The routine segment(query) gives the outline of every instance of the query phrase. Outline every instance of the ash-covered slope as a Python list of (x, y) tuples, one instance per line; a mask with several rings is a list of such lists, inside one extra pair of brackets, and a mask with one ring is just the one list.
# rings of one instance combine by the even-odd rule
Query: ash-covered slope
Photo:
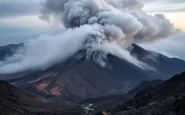
[[(181, 60), (177, 59), (173, 59), (169, 58), (157, 53), (145, 50), (137, 45), (133, 45), (133, 48), (130, 50), (131, 54), (138, 57), (138, 59), (150, 65), (151, 67), (156, 68), (156, 71), (148, 70), (144, 70), (126, 61), (115, 56), (108, 54), (106, 62), (109, 66), (105, 67), (101, 67), (97, 62), (92, 59), (87, 61), (85, 55), (81, 52), (73, 56), (63, 63), (59, 63), (47, 69), (42, 71), (24, 72), (16, 74), (10, 75), (1, 75), (1, 79), (5, 80), (22, 89), (42, 96), (63, 100), (69, 102), (75, 102), (83, 99), (117, 93), (122, 92), (127, 92), (139, 83), (145, 80), (164, 79), (170, 78), (168, 77), (173, 75), (173, 74), (181, 72), (185, 70), (185, 62)], [(155, 53), (155, 57), (153, 56)]]
[(130, 51), (132, 55), (136, 57), (139, 60), (146, 63), (152, 67), (155, 68), (155, 71), (145, 71), (146, 74), (152, 79), (161, 79), (166, 80), (170, 78), (172, 76), (178, 73), (184, 72), (185, 70), (185, 61), (184, 61), (180, 59), (174, 58), (170, 58), (158, 53), (151, 51), (145, 49), (135, 44), (134, 43), (131, 51)]

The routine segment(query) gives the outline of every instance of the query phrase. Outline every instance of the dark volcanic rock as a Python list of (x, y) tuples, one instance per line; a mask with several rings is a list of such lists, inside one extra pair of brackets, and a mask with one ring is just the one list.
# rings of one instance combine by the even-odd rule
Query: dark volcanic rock
[(139, 92), (134, 98), (122, 105), (117, 106), (115, 109), (111, 110), (111, 113), (114, 115), (184, 115), (185, 113), (185, 73), (184, 73), (177, 75), (170, 79), (156, 86), (150, 86)]

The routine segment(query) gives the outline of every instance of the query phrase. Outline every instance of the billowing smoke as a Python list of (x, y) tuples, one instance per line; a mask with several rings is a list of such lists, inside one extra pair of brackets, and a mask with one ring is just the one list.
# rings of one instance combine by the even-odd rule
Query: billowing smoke
[[(142, 9), (144, 6), (142, 0), (47, 0), (42, 3), (43, 8), (41, 9), (42, 14), (40, 18), (47, 21), (53, 21), (61, 23), (67, 29), (59, 35), (53, 36), (42, 36), (37, 39), (29, 41), (28, 43), (25, 43), (21, 50), (17, 50), (16, 54), (0, 62), (0, 73), (11, 73), (29, 70), (44, 69), (49, 67), (56, 63), (63, 61), (69, 57), (73, 55), (80, 50), (84, 48), (86, 49), (87, 58), (92, 56), (94, 51), (102, 51), (106, 53), (104, 54), (110, 53), (114, 55), (118, 56), (139, 67), (144, 68), (149, 67), (143, 63), (132, 57), (127, 49), (131, 44), (141, 42), (148, 42), (153, 41), (159, 39), (165, 38), (178, 32), (174, 27), (172, 23), (161, 14), (157, 14), (153, 16), (149, 15), (142, 11)], [(103, 65), (104, 65), (102, 61), (98, 61)]]
[(92, 35), (99, 34), (99, 27), (96, 25), (91, 26), (87, 25), (79, 28), (69, 29), (55, 36), (40, 36), (39, 38), (31, 40), (18, 49), (14, 55), (6, 58), (5, 60), (1, 61), (0, 62), (0, 73), (2, 74), (19, 72), (27, 70), (47, 69), (45, 68), (47, 68), (54, 64), (59, 63), (57, 62), (63, 61), (77, 52), (81, 49), (83, 48), (83, 44), (85, 43), (87, 38)]
[[(48, 0), (43, 4), (44, 8), (42, 10), (43, 16), (42, 14), (41, 18), (46, 20), (55, 19), (56, 21), (60, 21), (66, 28), (71, 28), (81, 26), (88, 24), (98, 24), (103, 27), (101, 28), (104, 30), (104, 34), (108, 33), (105, 28), (108, 27), (113, 26), (118, 29), (116, 30), (121, 30), (124, 35), (127, 35), (122, 37), (122, 39), (128, 39), (129, 42), (131, 38), (132, 43), (133, 42), (138, 41), (144, 41), (148, 40), (149, 41), (161, 38), (165, 38), (172, 34), (176, 33), (177, 31), (167, 18), (166, 20), (166, 18), (161, 14), (157, 14), (154, 16), (149, 15), (142, 11), (143, 6), (144, 6), (141, 0), (113, 0), (115, 1), (109, 0)], [(115, 36), (118, 33), (114, 33)], [(113, 38), (116, 39), (118, 38)]]

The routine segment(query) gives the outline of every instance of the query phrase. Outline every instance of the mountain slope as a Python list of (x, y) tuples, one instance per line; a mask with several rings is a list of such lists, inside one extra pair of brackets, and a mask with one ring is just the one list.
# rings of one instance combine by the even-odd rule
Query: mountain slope
[(83, 114), (84, 112), (80, 106), (76, 105), (63, 105), (53, 104), (49, 102), (31, 94), (26, 93), (3, 81), (0, 81), (0, 94), (1, 92), (0, 99), (0, 110), (3, 111), (1, 115), (26, 115), (36, 115), (38, 114), (42, 115), (49, 114), (62, 113), (68, 115), (78, 114), (79, 115)]
[(101, 111), (109, 109), (112, 109), (119, 105), (121, 105), (130, 100), (140, 91), (148, 87), (155, 86), (156, 86), (162, 83), (164, 81), (160, 80), (155, 80), (153, 81), (144, 81), (139, 84), (134, 88), (127, 93), (126, 94), (120, 93), (122, 94), (109, 95), (101, 97), (92, 98), (86, 99), (80, 102), (81, 103), (89, 103), (94, 105), (90, 107), (92, 108), (96, 111)]
[(185, 70), (185, 62), (179, 59), (173, 59), (169, 58), (157, 53), (145, 50), (137, 45), (133, 45), (130, 51), (132, 55), (136, 56), (140, 60), (144, 62), (157, 69), (154, 71), (144, 70), (130, 63), (115, 56), (109, 54), (106, 61), (110, 66), (104, 68), (100, 66), (92, 59), (87, 61), (85, 55), (81, 52), (76, 54), (63, 63), (59, 63), (51, 67), (46, 70), (29, 72), (25, 72), (9, 75), (1, 75), (1, 79), (6, 81), (22, 89), (44, 97), (50, 98), (58, 100), (62, 100), (69, 103), (72, 102), (77, 102), (84, 99), (107, 95), (121, 93), (119, 92), (125, 93), (127, 92), (139, 83), (146, 80), (148, 81), (158, 79), (166, 79), (175, 74), (181, 72)]
[[(185, 107), (184, 109), (185, 103), (185, 71), (184, 73), (177, 75), (176, 75), (172, 78), (156, 86), (146, 88), (142, 90), (131, 100), (124, 104), (119, 106), (111, 111), (113, 113), (117, 115), (127, 115), (131, 114), (138, 115), (142, 114), (167, 115), (173, 114), (176, 115), (184, 115), (185, 111)], [(129, 106), (129, 110), (128, 108)]]
[(185, 61), (175, 58), (169, 58), (161, 54), (151, 51), (146, 50), (141, 47), (137, 45), (133, 44), (132, 51), (131, 49), (131, 54), (136, 57), (141, 61), (146, 63), (152, 67), (154, 67), (156, 70), (154, 72), (150, 71), (145, 71), (146, 74), (152, 79), (161, 79), (166, 80), (170, 78), (172, 76), (178, 73), (184, 72), (185, 70)]

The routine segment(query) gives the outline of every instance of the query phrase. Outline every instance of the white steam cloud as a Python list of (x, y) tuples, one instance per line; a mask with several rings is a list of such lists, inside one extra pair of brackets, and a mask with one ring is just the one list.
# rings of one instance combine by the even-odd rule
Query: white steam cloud
[(101, 51), (115, 55), (124, 59), (129, 62), (134, 64), (139, 67), (143, 68), (147, 68), (147, 65), (139, 61), (130, 55), (127, 49), (133, 43), (153, 41), (158, 39), (165, 38), (178, 32), (170, 22), (169, 20), (165, 18), (162, 14), (157, 14), (153, 16), (146, 14), (142, 9), (144, 5), (141, 0), (47, 0), (42, 3), (43, 7), (41, 17), (43, 20), (60, 22), (62, 24), (66, 27), (65, 31), (55, 36), (42, 36), (37, 39), (28, 42), (12, 56), (7, 58), (0, 62), (0, 74), (12, 73), (24, 71), (29, 70), (44, 69), (49, 67), (56, 63), (63, 61), (69, 57), (73, 55), (80, 50), (84, 48), (86, 49), (87, 57), (91, 57), (96, 50)]

